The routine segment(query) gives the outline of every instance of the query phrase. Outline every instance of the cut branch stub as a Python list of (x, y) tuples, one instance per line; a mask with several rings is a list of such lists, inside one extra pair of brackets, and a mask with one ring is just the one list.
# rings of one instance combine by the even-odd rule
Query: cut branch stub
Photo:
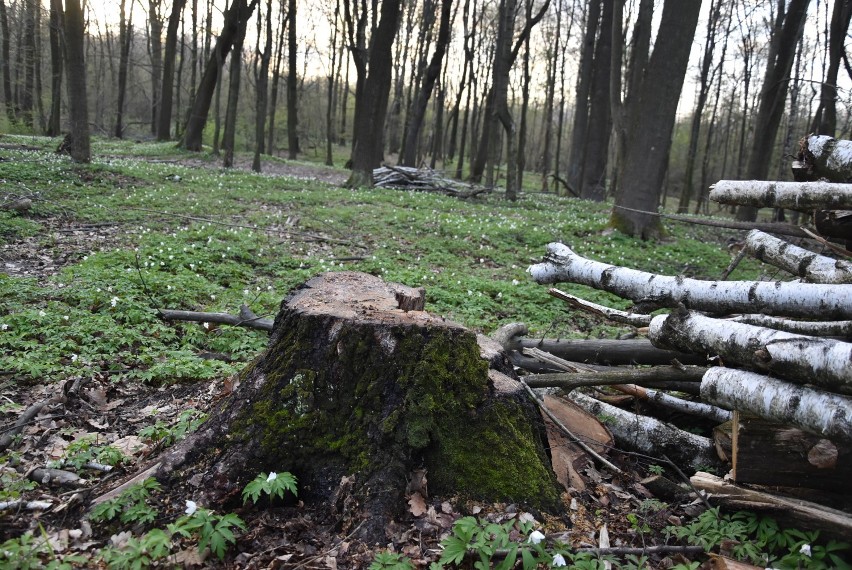
[(383, 540), (384, 524), (402, 509), (407, 474), (425, 465), (431, 492), (460, 494), (484, 499), (520, 501), (543, 507), (557, 504), (556, 483), (544, 450), (545, 428), (535, 408), (527, 399), (507, 360), (493, 346), (481, 347), (474, 333), (457, 324), (422, 311), (424, 292), (358, 272), (323, 273), (289, 295), (276, 318), (268, 349), (241, 374), (241, 384), (200, 430), (166, 457), (160, 474), (179, 468), (194, 476), (191, 482), (213, 502), (222, 502), (261, 471), (292, 471), (299, 479), (300, 498), (329, 500), (343, 477), (355, 475), (352, 499), (342, 503), (359, 507), (349, 514), (370, 519), (359, 530), (360, 537)]

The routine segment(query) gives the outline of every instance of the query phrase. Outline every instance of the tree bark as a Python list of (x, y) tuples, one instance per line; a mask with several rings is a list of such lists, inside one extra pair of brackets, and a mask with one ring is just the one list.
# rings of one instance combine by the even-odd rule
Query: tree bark
[(67, 84), (69, 107), (70, 138), (68, 148), (71, 158), (77, 162), (87, 163), (91, 161), (90, 132), (88, 117), (88, 102), (86, 78), (85, 47), (85, 20), (80, 0), (65, 0), (64, 26), (65, 48), (65, 68), (67, 76)]
[(664, 388), (670, 383), (692, 383), (698, 387), (704, 374), (708, 369), (701, 367), (689, 367), (657, 366), (650, 368), (613, 368), (597, 371), (585, 371), (531, 374), (524, 376), (524, 381), (533, 388), (558, 387), (567, 393), (579, 387), (594, 386), (619, 385), (631, 384), (643, 386)]
[(300, 152), (298, 132), (298, 110), (297, 89), (298, 85), (297, 66), (298, 45), (297, 40), (297, 0), (288, 0), (288, 69), (287, 84), (288, 156), (289, 160), (295, 160)]
[(432, 494), (456, 493), (473, 498), (525, 502), (547, 509), (558, 504), (556, 481), (544, 451), (544, 427), (536, 408), (529, 401), (502, 354), (493, 343), (480, 346), (475, 335), (459, 325), (423, 312), (424, 292), (361, 273), (339, 272), (320, 275), (294, 291), (282, 306), (267, 350), (242, 373), (240, 385), (212, 411), (210, 421), (159, 459), (157, 476), (183, 482), (192, 480), (190, 496), (205, 505), (220, 505), (263, 470), (293, 472), (298, 478), (300, 500), (331, 501), (343, 478), (352, 486), (351, 496), (338, 496), (336, 519), (346, 528), (349, 520), (358, 519), (357, 537), (371, 542), (385, 540), (386, 523), (405, 510), (406, 479), (414, 468), (427, 468)]
[(9, 33), (8, 16), (5, 0), (0, 0), (0, 35), (2, 35), (2, 41), (0, 44), (0, 72), (2, 72), (2, 78), (5, 110), (10, 123), (14, 123), (17, 117), (11, 88), (10, 51), (11, 42)]
[(715, 184), (710, 193), (710, 199), (723, 204), (732, 204), (757, 208), (762, 207), (785, 208), (804, 212), (821, 209), (852, 209), (852, 185), (824, 182), (781, 182), (754, 180), (737, 181), (721, 180)]
[[(755, 180), (764, 180), (768, 177), (775, 141), (785, 106), (789, 80), (798, 40), (802, 33), (807, 16), (808, 0), (790, 0), (783, 25), (774, 30), (772, 44), (754, 126), (748, 165), (745, 178)], [(756, 221), (758, 208), (763, 205), (748, 204), (737, 208), (736, 219), (742, 221)]]
[(222, 31), (216, 42), (207, 64), (190, 111), (183, 137), (180, 146), (188, 151), (200, 151), (202, 146), (202, 137), (214, 93), (225, 58), (231, 50), (235, 38), (240, 28), (251, 17), (258, 0), (232, 0), (231, 4), (224, 14), (225, 19)]
[[(61, 33), (64, 25), (62, 21), (63, 11), (61, 0), (51, 0), (50, 5), (49, 25), (50, 27), (49, 36), (51, 60), (51, 101), (50, 114), (45, 135), (55, 137), (61, 133), (61, 109), (63, 62), (63, 54)], [(4, 67), (8, 65), (4, 60), (0, 65)], [(7, 37), (4, 31), (4, 42)]]
[(609, 100), (612, 58), (612, 33), (613, 3), (617, 0), (604, 0), (600, 26), (601, 30), (595, 46), (590, 95), (588, 126), (582, 145), (582, 171), (578, 190), (582, 198), (600, 202), (606, 200), (607, 188), (606, 178), (610, 138), (612, 128), (611, 105)]
[[(256, 68), (256, 98), (255, 121), (255, 146), (252, 167), (252, 171), (261, 172), (261, 155), (264, 151), (267, 110), (269, 70), (272, 53), (273, 38), (272, 33), (272, 0), (267, 0), (266, 7), (265, 30), (265, 43), (262, 53), (259, 48), (260, 37), (258, 37), (258, 47), (255, 52), (260, 61), (259, 68)], [(258, 36), (260, 36), (262, 18), (259, 13), (258, 20)]]
[(688, 466), (694, 469), (706, 468), (720, 464), (713, 442), (709, 439), (677, 428), (654, 418), (635, 414), (597, 400), (575, 391), (568, 397), (583, 408), (599, 417), (603, 416), (605, 425), (612, 433), (618, 444), (651, 456), (662, 458), (666, 456), (679, 466)]
[[(701, 6), (701, 0), (667, 0), (664, 5), (659, 31), (648, 66), (631, 70), (642, 74), (642, 81), (631, 82), (636, 88), (635, 99), (629, 103), (627, 133), (623, 162), (620, 167), (615, 195), (615, 205), (638, 210), (656, 210), (658, 204), (667, 166), (676, 111)], [(617, 229), (629, 235), (647, 239), (659, 238), (663, 232), (659, 218), (616, 208), (611, 213), (611, 224)], [(630, 98), (634, 97), (631, 89)]]
[(151, 134), (156, 137), (161, 99), (162, 77), (162, 26), (163, 22), (160, 13), (160, 8), (163, 0), (148, 0), (148, 44), (151, 63)]
[(165, 45), (162, 63), (161, 99), (157, 116), (157, 141), (168, 141), (171, 137), (171, 124), (173, 104), (175, 67), (177, 54), (178, 27), (182, 17), (183, 10), (186, 4), (186, 0), (173, 0), (171, 13), (168, 20)]
[(809, 383), (831, 391), (852, 392), (852, 344), (823, 338), (805, 336), (726, 320), (713, 319), (691, 311), (679, 310), (669, 315), (656, 316), (650, 326), (649, 337), (654, 345), (660, 348), (675, 349), (702, 354), (711, 353), (720, 356), (723, 362), (729, 363), (734, 362), (800, 384)]
[(806, 284), (801, 283), (732, 281), (719, 282), (658, 275), (590, 260), (578, 255), (561, 243), (550, 243), (544, 262), (529, 267), (528, 271), (536, 282), (543, 284), (562, 282), (573, 282), (608, 291), (646, 306), (651, 310), (662, 307), (676, 307), (680, 304), (687, 304), (691, 309), (719, 314), (750, 313), (758, 312), (796, 317), (832, 319), (847, 319), (852, 317), (852, 288), (842, 285)]
[(852, 337), (852, 321), (805, 321), (786, 319), (758, 314), (747, 314), (734, 317), (733, 321), (805, 335), (812, 336), (827, 336)]
[(350, 187), (372, 186), (372, 170), (379, 166), (383, 159), (384, 139), (383, 135), (392, 78), (392, 49), (402, 11), (401, 0), (383, 0), (381, 4), (381, 18), (377, 28), (370, 40), (369, 61), (369, 72), (361, 88), (361, 94), (356, 97), (356, 122), (353, 136), (358, 139), (354, 144), (352, 159), (352, 172), (346, 184)]
[(428, 104), (435, 84), (440, 74), (445, 53), (450, 40), (452, 7), (452, 0), (442, 0), (439, 29), (434, 51), (425, 72), (418, 94), (408, 118), (408, 125), (404, 147), (405, 151), (402, 161), (403, 166), (416, 166), (416, 159), (419, 149), (419, 139)]
[(224, 128), (222, 140), (223, 160), (223, 166), (227, 168), (234, 166), (235, 140), (238, 106), (242, 72), (243, 46), (247, 30), (247, 19), (240, 21), (240, 27), (234, 37), (233, 46), (230, 56), (229, 81), (228, 95)]
[(701, 395), (704, 400), (725, 408), (751, 413), (776, 422), (797, 427), (805, 431), (845, 444), (852, 443), (852, 398), (786, 382), (751, 372), (729, 368), (717, 367), (708, 370), (701, 383)]
[(820, 101), (819, 108), (810, 131), (818, 134), (835, 136), (837, 118), (836, 113), (836, 103), (838, 92), (837, 82), (840, 63), (845, 57), (845, 42), (852, 17), (852, 0), (836, 0), (832, 12), (828, 42), (828, 65), (826, 69), (824, 79), (820, 86)]
[[(588, 129), (591, 84), (592, 80), (595, 48), (603, 0), (591, 0), (588, 4), (576, 87), (575, 91), (574, 116), (567, 171), (565, 176), (570, 187), (580, 196), (582, 190), (582, 173), (585, 139)], [(600, 33), (612, 35), (612, 29), (603, 28)], [(619, 72), (621, 63), (619, 58)], [(614, 3), (622, 0), (613, 0)]]
[(809, 282), (815, 283), (852, 284), (852, 263), (820, 255), (789, 243), (757, 230), (752, 230), (746, 237), (744, 248), (749, 254), (759, 260), (784, 270)]

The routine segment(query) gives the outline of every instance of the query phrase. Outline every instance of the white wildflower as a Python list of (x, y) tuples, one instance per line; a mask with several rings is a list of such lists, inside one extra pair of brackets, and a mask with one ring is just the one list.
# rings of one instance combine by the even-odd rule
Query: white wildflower
[(40, 318), (41, 317), (45, 317), (46, 316), (46, 312), (44, 310), (40, 310), (38, 314)]
[(270, 472), (266, 480), (268, 482), (275, 481), (273, 480), (277, 479), (277, 473), (275, 472)]
[(9, 325), (5, 323), (1, 323), (3, 324), (0, 324), (0, 330), (2, 330), (4, 331), (9, 329)]
[(806, 543), (807, 544), (803, 544), (800, 548), (800, 553), (804, 555), (805, 556), (810, 557), (812, 556), (811, 545)]
[(567, 566), (566, 562), (563, 556), (562, 555), (557, 553), (553, 558), (551, 566), (554, 567), (563, 567)]
[(545, 539), (545, 535), (539, 531), (536, 530), (531, 533), (529, 537), (528, 541), (533, 544), (538, 544)]
[(191, 516), (196, 512), (198, 507), (196, 503), (194, 501), (190, 500), (186, 500), (185, 504), (186, 504), (185, 514), (189, 516)]
[(119, 300), (119, 297), (115, 296), (114, 295), (110, 301), (110, 303), (112, 307), (116, 307)]

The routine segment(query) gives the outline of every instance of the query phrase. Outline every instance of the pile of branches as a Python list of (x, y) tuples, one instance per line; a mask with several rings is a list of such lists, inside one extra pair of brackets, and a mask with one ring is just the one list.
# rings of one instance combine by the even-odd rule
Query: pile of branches
[(445, 177), (435, 170), (426, 167), (418, 168), (399, 166), (384, 166), (373, 170), (374, 185), (378, 187), (399, 188), (422, 191), (439, 192), (455, 197), (468, 198), (484, 193), (490, 192), (489, 188), (467, 184), (460, 181)]

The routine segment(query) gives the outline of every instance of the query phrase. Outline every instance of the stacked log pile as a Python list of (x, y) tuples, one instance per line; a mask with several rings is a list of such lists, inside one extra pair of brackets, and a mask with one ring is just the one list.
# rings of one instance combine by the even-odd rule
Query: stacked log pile
[[(617, 442), (647, 454), (668, 456), (686, 466), (713, 465), (718, 459), (730, 464), (733, 482), (818, 490), (822, 500), (828, 491), (847, 496), (852, 466), (852, 325), (852, 262), (826, 257), (753, 229), (745, 239), (744, 252), (794, 275), (792, 281), (707, 281), (675, 276), (657, 275), (584, 258), (562, 243), (549, 243), (543, 262), (527, 269), (535, 281), (542, 284), (577, 283), (613, 293), (634, 303), (634, 312), (616, 311), (552, 289), (549, 293), (577, 307), (648, 332), (649, 344), (633, 339), (634, 364), (656, 364), (652, 356), (669, 355), (672, 365), (602, 371), (599, 366), (570, 372), (571, 362), (557, 374), (546, 373), (547, 359), (532, 362), (528, 347), (537, 341), (520, 338), (520, 327), (501, 331), (503, 345), (515, 351), (515, 363), (534, 372), (526, 377), (530, 387), (559, 386), (566, 389), (595, 384), (610, 384), (606, 376), (634, 377), (633, 385), (654, 383), (662, 388), (676, 377), (686, 383), (700, 374), (699, 390), (676, 390), (700, 395), (700, 402), (686, 402), (658, 390), (620, 386), (620, 391), (656, 401), (673, 400), (677, 409), (715, 419), (719, 424), (712, 439), (687, 434), (668, 426), (664, 437), (660, 423), (575, 392), (570, 398), (593, 413), (617, 418), (608, 424)], [(722, 203), (798, 209), (805, 212), (852, 209), (852, 184), (824, 182), (718, 182), (710, 198)], [(718, 493), (719, 484), (703, 474), (692, 481)], [(845, 531), (852, 532), (852, 519), (834, 511), (825, 520), (841, 518)], [(808, 139), (812, 151), (838, 146)], [(554, 348), (566, 349), (566, 342), (544, 341)], [(652, 317), (649, 313), (665, 308), (669, 312)], [(708, 368), (685, 365), (700, 362)]]

